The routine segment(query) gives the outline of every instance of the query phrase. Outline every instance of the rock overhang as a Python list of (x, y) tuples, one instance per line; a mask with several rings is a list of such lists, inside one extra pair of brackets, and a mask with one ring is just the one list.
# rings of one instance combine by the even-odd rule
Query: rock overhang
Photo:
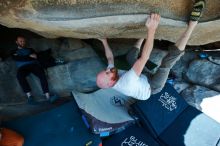
[[(0, 2), (0, 16), (1, 14), (0, 24), (13, 28), (20, 28), (27, 29), (48, 38), (67, 37), (86, 39), (87, 38), (97, 38), (101, 37), (116, 38), (138, 38), (145, 37), (146, 31), (144, 24), (148, 15), (152, 12), (159, 12), (162, 17), (160, 25), (156, 35), (156, 39), (169, 40), (167, 41), (175, 42), (178, 37), (187, 25), (186, 21), (191, 10), (193, 1), (179, 0), (172, 1), (168, 0), (149, 0), (151, 1), (143, 0), (95, 0), (91, 1), (85, 0), (61, 0), (63, 1), (55, 0), (24, 0), (14, 1), (10, 0), (6, 2)], [(207, 5), (200, 23), (194, 32), (188, 44), (191, 45), (200, 45), (218, 41), (220, 41), (220, 19), (219, 21), (220, 13), (220, 0), (206, 0)]]

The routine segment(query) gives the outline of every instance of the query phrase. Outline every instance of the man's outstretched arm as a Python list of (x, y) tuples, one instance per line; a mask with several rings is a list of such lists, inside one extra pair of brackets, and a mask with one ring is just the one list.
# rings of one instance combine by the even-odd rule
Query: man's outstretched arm
[(134, 69), (135, 73), (139, 76), (141, 73), (145, 65), (149, 58), (153, 48), (154, 40), (155, 33), (159, 23), (160, 19), (160, 15), (158, 14), (151, 14), (149, 18), (147, 19), (146, 26), (148, 29), (147, 35), (143, 50), (142, 50), (140, 58), (135, 62), (132, 68)]
[(113, 68), (114, 66), (114, 57), (111, 49), (107, 41), (107, 39), (99, 39), (102, 43), (104, 47), (105, 51), (105, 55), (107, 59), (108, 63), (108, 65), (112, 66)]

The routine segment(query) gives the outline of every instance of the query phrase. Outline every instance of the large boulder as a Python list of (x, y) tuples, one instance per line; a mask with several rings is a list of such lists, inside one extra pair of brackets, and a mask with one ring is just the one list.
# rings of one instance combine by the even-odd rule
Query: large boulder
[(91, 46), (81, 40), (77, 39), (70, 38), (56, 39), (38, 38), (31, 38), (28, 42), (28, 47), (35, 49), (35, 51), (40, 52), (38, 53), (43, 52), (49, 49), (53, 50), (52, 51), (51, 55), (56, 59), (61, 59), (66, 62), (70, 62), (71, 61), (85, 58), (90, 57), (97, 57), (97, 55)]
[(78, 39), (77, 39), (65, 38), (67, 39), (63, 39), (61, 44), (60, 49), (56, 50), (53, 51), (56, 57), (59, 58), (63, 59), (66, 63), (67, 62), (71, 61), (85, 58), (90, 57), (97, 57), (97, 55), (91, 46), (82, 41)]
[(201, 110), (201, 104), (203, 100), (203, 99), (208, 98), (214, 97), (215, 96), (219, 96), (220, 94), (220, 92), (217, 92), (213, 90), (200, 86), (194, 86), (187, 88), (184, 90), (183, 90), (181, 94), (184, 99), (191, 105), (200, 110)]
[(173, 85), (177, 92), (180, 93), (186, 89), (187, 87), (188, 89), (190, 85), (188, 83), (181, 81), (183, 82), (178, 81), (173, 83), (175, 84)]
[(198, 53), (193, 51), (189, 51), (189, 52), (186, 51), (184, 55), (180, 58), (180, 60), (176, 62), (177, 63), (173, 66), (172, 70), (175, 75), (176, 79), (176, 80), (180, 81), (184, 79), (182, 78), (184, 78), (189, 67), (189, 64), (194, 60), (198, 58)]
[(207, 60), (195, 60), (190, 63), (190, 64), (186, 74), (187, 77), (192, 83), (207, 87), (208, 87), (220, 92), (220, 65), (214, 63)]
[(214, 119), (218, 122), (220, 123), (219, 110), (220, 92), (217, 92), (201, 86), (193, 86), (191, 87), (186, 89), (182, 91), (181, 95), (182, 95), (189, 104), (193, 106), (199, 110), (200, 110), (209, 116)]
[(16, 68), (15, 63), (11, 60), (7, 60), (3, 62), (0, 62), (0, 74), (1, 78), (0, 85), (0, 95), (1, 93), (0, 100), (0, 104), (4, 103), (8, 103), (9, 100), (11, 103), (24, 100), (23, 96), (24, 96), (18, 83), (16, 77)]
[[(114, 55), (114, 57), (125, 55), (126, 55), (129, 50), (133, 47), (137, 40), (138, 39), (108, 39), (109, 46), (110, 46)], [(105, 57), (104, 54), (104, 47), (102, 43), (101, 42), (101, 41), (94, 39), (91, 43), (93, 48), (94, 48), (99, 52), (100, 52), (100, 57)], [(101, 54), (102, 54), (104, 55), (101, 56)]]
[[(138, 38), (145, 37), (146, 33), (146, 29), (144, 25), (147, 17), (151, 12), (159, 12), (162, 17), (160, 25), (155, 38), (175, 42), (187, 26), (188, 17), (193, 5), (193, 1), (177, 0), (173, 1), (167, 0), (160, 1), (150, 0), (132, 0), (128, 1), (118, 0), (96, 0), (92, 1), (84, 0), (79, 1), (75, 0), (55, 1), (56, 0), (8, 0), (0, 2), (0, 24), (13, 28), (22, 28), (27, 29), (49, 38), (61, 37), (88, 38), (98, 38), (102, 37), (115, 38)], [(219, 18), (220, 0), (207, 0), (207, 5), (203, 17), (201, 21), (190, 39), (189, 44), (193, 45), (206, 44), (211, 42), (220, 41), (220, 22)]]

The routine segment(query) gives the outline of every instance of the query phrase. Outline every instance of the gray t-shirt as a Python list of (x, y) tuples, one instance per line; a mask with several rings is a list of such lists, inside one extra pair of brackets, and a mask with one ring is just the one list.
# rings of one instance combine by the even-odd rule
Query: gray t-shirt
[(132, 67), (130, 70), (126, 72), (126, 71), (119, 70), (119, 77), (120, 77), (116, 84), (112, 88), (128, 96), (141, 100), (146, 100), (150, 97), (151, 93), (151, 89), (149, 84), (148, 81), (147, 77), (141, 74), (140, 76), (137, 75), (133, 69)]

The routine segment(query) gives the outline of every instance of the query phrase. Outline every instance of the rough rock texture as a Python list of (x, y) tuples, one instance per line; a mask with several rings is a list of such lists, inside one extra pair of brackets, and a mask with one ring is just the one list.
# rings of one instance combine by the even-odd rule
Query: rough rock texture
[(220, 65), (220, 52), (218, 57), (209, 56), (208, 59), (209, 61), (217, 65)]
[[(59, 37), (61, 36), (79, 38), (96, 38), (100, 37), (117, 38), (136, 38), (145, 37), (146, 29), (144, 25), (148, 14), (152, 12), (159, 12), (162, 17), (160, 25), (155, 38), (159, 39), (168, 40), (174, 42), (176, 41), (181, 32), (183, 32), (190, 12), (192, 8), (193, 1), (179, 0), (172, 1), (168, 0), (123, 0), (96, 0), (92, 1), (84, 0), (26, 0), (8, 0), (0, 2), (0, 24), (9, 27), (27, 29), (49, 38)], [(193, 45), (206, 44), (211, 42), (220, 41), (220, 22), (219, 18), (220, 14), (220, 0), (207, 0), (207, 4), (206, 9), (200, 23), (194, 32), (189, 42), (189, 44)]]
[(175, 82), (174, 85), (174, 87), (178, 93), (180, 93), (187, 88), (191, 86), (187, 83), (185, 82)]
[[(183, 79), (186, 75), (186, 73), (189, 67), (189, 65), (193, 60), (198, 59), (198, 54), (197, 52), (189, 51), (190, 52), (185, 52), (184, 56), (180, 58), (180, 60), (173, 66), (172, 70), (176, 77), (176, 80), (180, 80), (179, 81)], [(194, 47), (193, 49), (195, 49)]]
[(220, 65), (218, 65), (206, 60), (193, 60), (189, 66), (187, 73), (186, 72), (187, 77), (192, 83), (200, 85), (214, 89), (220, 92)]
[(206, 98), (212, 97), (220, 94), (220, 92), (217, 92), (201, 86), (193, 86), (189, 88), (188, 88), (183, 91), (182, 92), (181, 94), (188, 103), (193, 106), (200, 110), (201, 110), (201, 108), (200, 104), (201, 104), (203, 99)]
[(6, 102), (6, 104), (9, 100), (12, 103), (17, 101), (18, 100), (23, 100), (23, 98), (21, 99), (19, 98), (23, 96), (23, 92), (22, 94), (21, 89), (16, 79), (16, 68), (15, 63), (11, 60), (6, 60), (8, 61), (0, 62), (0, 74), (1, 78), (0, 85), (0, 103)]
[[(119, 56), (124, 55), (128, 52), (129, 49), (131, 49), (137, 40), (138, 39), (108, 39), (108, 42), (113, 52), (114, 56), (115, 57)], [(101, 52), (104, 53), (104, 47), (102, 43), (98, 40), (97, 41), (96, 39), (92, 41), (92, 47), (95, 48)], [(102, 55), (101, 57), (106, 57)]]
[(46, 49), (51, 49), (53, 57), (61, 59), (65, 61), (65, 62), (69, 62), (75, 60), (81, 59), (89, 57), (97, 57), (97, 55), (91, 46), (84, 42), (78, 39), (67, 38), (59, 39), (55, 39), (37, 38), (33, 38), (29, 40), (28, 41), (28, 47), (33, 48), (38, 52), (48, 50)]

